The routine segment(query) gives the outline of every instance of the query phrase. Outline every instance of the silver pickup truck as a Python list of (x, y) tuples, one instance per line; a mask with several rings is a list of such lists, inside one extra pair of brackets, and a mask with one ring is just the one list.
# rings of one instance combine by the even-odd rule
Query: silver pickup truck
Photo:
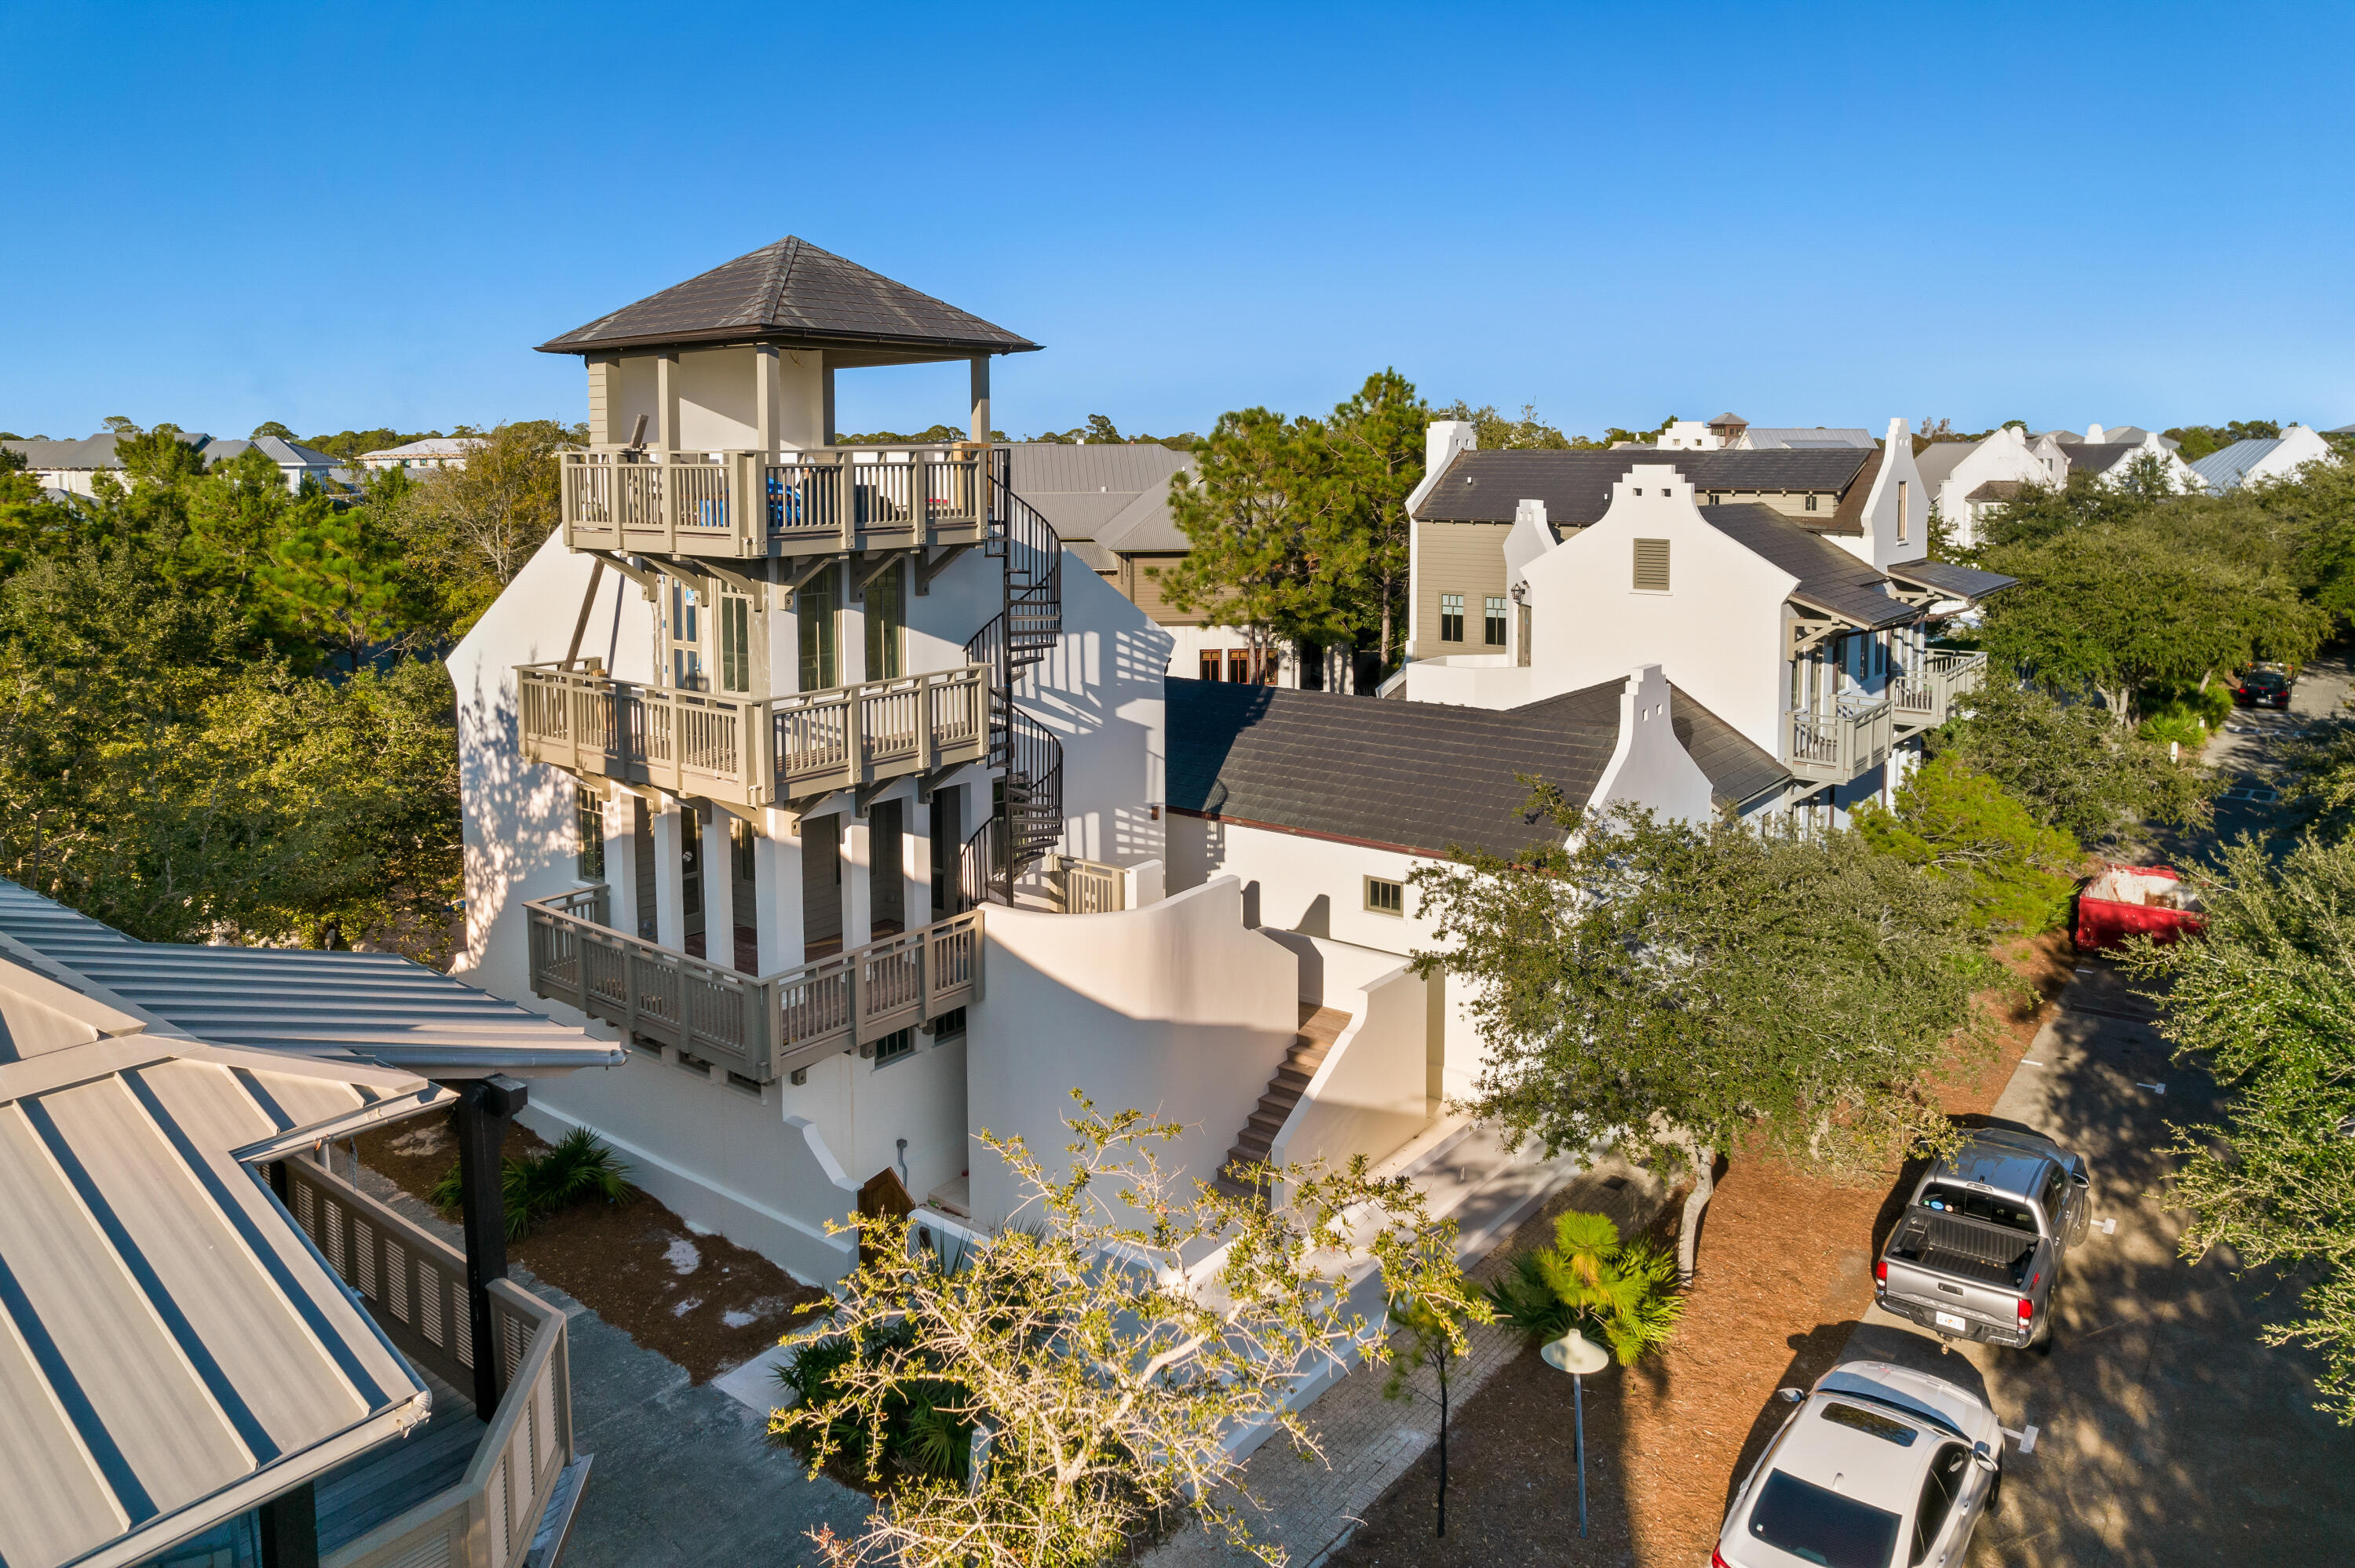
[(1877, 1304), (1946, 1339), (1969, 1339), (2003, 1346), (2051, 1348), (2052, 1297), (2064, 1258), (2087, 1233), (2092, 1202), (2091, 1172), (2083, 1159), (2039, 1136), (1994, 1128), (1975, 1129), (1959, 1150), (1922, 1178), (1875, 1267)]

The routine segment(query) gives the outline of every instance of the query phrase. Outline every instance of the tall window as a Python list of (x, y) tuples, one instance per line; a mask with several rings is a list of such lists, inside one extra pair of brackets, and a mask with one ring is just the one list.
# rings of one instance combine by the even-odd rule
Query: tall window
[(838, 685), (837, 639), (839, 567), (830, 565), (794, 593), (799, 653), (799, 690), (806, 693)]
[(1484, 646), (1502, 648), (1508, 645), (1507, 599), (1501, 595), (1487, 595), (1484, 600)]
[(896, 560), (868, 583), (864, 590), (865, 680), (896, 679), (902, 672), (902, 649), (904, 639), (904, 563)]
[(1898, 486), (1898, 515), (1897, 540), (1901, 545), (1908, 541), (1910, 524), (1910, 482), (1900, 479)]
[(1217, 650), (1200, 652), (1199, 660), (1199, 679), (1214, 683), (1222, 679), (1222, 654)]
[(673, 582), (671, 596), (670, 634), (673, 646), (673, 684), (681, 690), (702, 690), (704, 682), (699, 597), (696, 589)]
[(1818, 495), (1811, 492), (1805, 497), (1805, 511), (1812, 513), (1818, 511)]
[(734, 595), (723, 595), (719, 601), (719, 650), (721, 690), (731, 693), (750, 692), (751, 599)]
[(1442, 641), (1461, 642), (1465, 640), (1465, 600), (1462, 593), (1443, 593), (1441, 597), (1441, 610), (1439, 637)]
[(603, 800), (585, 785), (576, 785), (577, 874), (581, 881), (602, 882), (605, 877)]

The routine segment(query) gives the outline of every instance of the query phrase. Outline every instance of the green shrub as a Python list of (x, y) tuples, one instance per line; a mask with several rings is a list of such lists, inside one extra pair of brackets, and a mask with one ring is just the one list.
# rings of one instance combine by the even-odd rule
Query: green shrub
[(1945, 755), (1915, 769), (1899, 789), (1894, 811), (1869, 803), (1855, 812), (1855, 829), (1877, 850), (1958, 883), (1967, 890), (1978, 926), (1991, 931), (2041, 931), (2059, 922), (2064, 915), (2082, 850), (2066, 832), (2041, 824), (2027, 808), (1992, 778)]
[[(627, 1202), (635, 1192), (627, 1181), (631, 1169), (586, 1128), (575, 1128), (543, 1154), (526, 1160), (510, 1157), (502, 1161), (502, 1190), (506, 1233), (509, 1240), (522, 1239), (535, 1224), (554, 1213), (595, 1198), (615, 1203)], [(463, 1195), (461, 1167), (454, 1163), (431, 1189), (428, 1201), (443, 1211), (460, 1208)]]
[(1537, 1340), (1557, 1340), (1573, 1325), (1602, 1336), (1623, 1365), (1667, 1342), (1687, 1303), (1670, 1288), (1677, 1271), (1673, 1253), (1645, 1238), (1623, 1242), (1616, 1224), (1608, 1215), (1572, 1211), (1556, 1217), (1556, 1245), (1517, 1255), (1512, 1271), (1486, 1292), (1499, 1319)]
[(2142, 739), (2162, 745), (2172, 742), (2192, 750), (2203, 746), (2212, 733), (2222, 727), (2234, 709), (2232, 689), (2221, 680), (2197, 684), (2162, 684), (2145, 687), (2138, 695), (2137, 707), (2143, 717), (2137, 732)]
[[(847, 1473), (863, 1475), (879, 1437), (884, 1456), (903, 1472), (926, 1478), (963, 1481), (967, 1478), (974, 1430), (968, 1390), (954, 1377), (943, 1376), (902, 1379), (884, 1400), (880, 1433), (863, 1422), (837, 1417), (820, 1428), (796, 1429), (787, 1445), (805, 1462), (830, 1443), (838, 1446), (835, 1455)], [(912, 1330), (904, 1326), (894, 1331), (864, 1337), (857, 1345), (847, 1335), (828, 1335), (811, 1340), (773, 1372), (777, 1383), (805, 1406), (823, 1406), (842, 1397), (846, 1374), (862, 1354), (869, 1365), (897, 1363), (915, 1355)]]

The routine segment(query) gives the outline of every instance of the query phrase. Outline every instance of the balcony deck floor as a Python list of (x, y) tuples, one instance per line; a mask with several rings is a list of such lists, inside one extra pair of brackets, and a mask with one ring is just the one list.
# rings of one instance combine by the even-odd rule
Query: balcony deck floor
[(432, 1396), (430, 1419), (403, 1438), (378, 1448), (328, 1473), (314, 1483), (314, 1508), (322, 1556), (337, 1550), (462, 1480), (487, 1428), (468, 1398), (421, 1368)]

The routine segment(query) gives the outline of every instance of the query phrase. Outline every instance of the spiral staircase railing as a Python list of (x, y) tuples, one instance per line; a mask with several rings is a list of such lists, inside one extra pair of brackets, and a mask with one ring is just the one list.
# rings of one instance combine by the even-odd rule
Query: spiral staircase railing
[(1061, 747), (1056, 736), (1016, 704), (1012, 686), (1022, 673), (1043, 662), (1060, 639), (1062, 541), (1049, 521), (1013, 493), (1008, 483), (1007, 452), (993, 451), (986, 482), (989, 500), (986, 553), (1003, 560), (1003, 609), (964, 645), (967, 660), (990, 669), (991, 766), (1004, 770), (1003, 800), (962, 847), (959, 871), (960, 895), (966, 906), (986, 901), (1011, 905), (1013, 884), (1059, 845), (1063, 832)]

